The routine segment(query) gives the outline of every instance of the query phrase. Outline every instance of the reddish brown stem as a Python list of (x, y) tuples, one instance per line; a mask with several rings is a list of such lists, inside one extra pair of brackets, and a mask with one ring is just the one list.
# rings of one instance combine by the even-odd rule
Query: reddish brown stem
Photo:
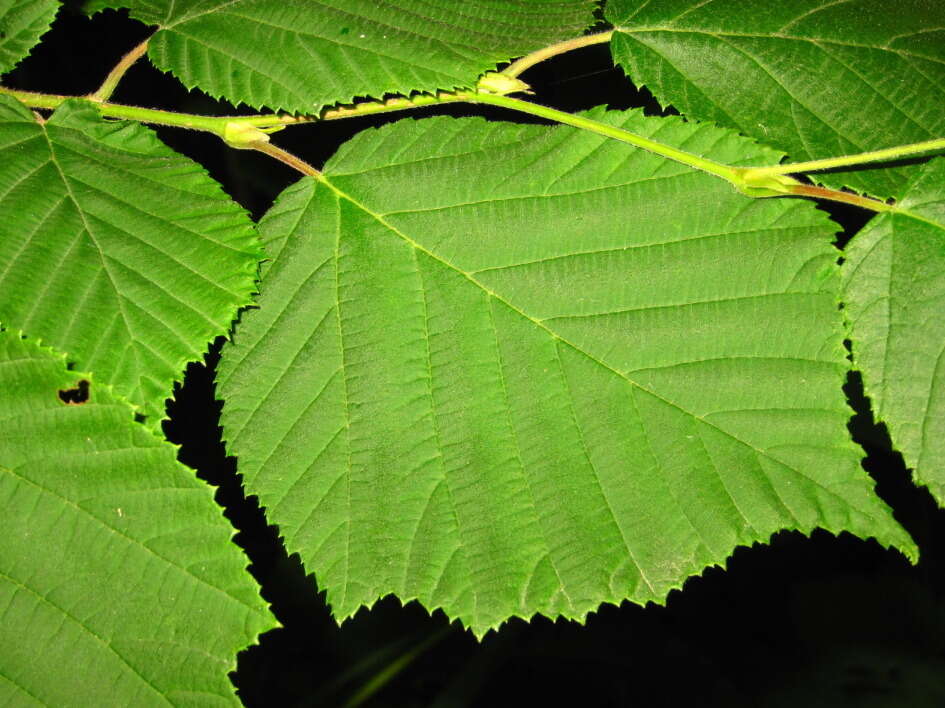
[(809, 197), (850, 204), (878, 212), (894, 210), (894, 206), (883, 201), (850, 193), (812, 185), (793, 185), (790, 191), (792, 195)]

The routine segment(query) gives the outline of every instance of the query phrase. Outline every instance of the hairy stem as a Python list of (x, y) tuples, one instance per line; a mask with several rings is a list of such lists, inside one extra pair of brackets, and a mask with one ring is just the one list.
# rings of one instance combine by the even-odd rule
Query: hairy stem
[(469, 102), (496, 105), (575, 127), (627, 143), (722, 178), (740, 187), (742, 182), (737, 169), (675, 148), (636, 134), (624, 129), (581, 116), (568, 113), (537, 104), (496, 94), (463, 92), (456, 94), (460, 99)]
[(31, 108), (55, 109), (69, 99), (84, 98), (94, 101), (99, 112), (104, 117), (123, 118), (153, 124), (204, 130), (222, 135), (223, 127), (227, 124), (242, 124), (263, 129), (280, 129), (288, 125), (340, 119), (413, 109), (426, 106), (466, 100), (453, 93), (421, 94), (406, 98), (401, 97), (380, 101), (369, 101), (349, 106), (326, 109), (319, 115), (262, 114), (251, 116), (203, 116), (180, 113), (158, 109), (150, 109), (96, 100), (90, 96), (84, 97), (30, 92), (0, 86), (0, 94), (10, 95)]
[[(806, 162), (751, 168), (729, 166), (658, 142), (615, 126), (488, 90), (448, 92), (400, 97), (323, 110), (319, 115), (297, 116), (281, 114), (265, 114), (253, 116), (205, 116), (116, 104), (105, 101), (125, 72), (148, 49), (146, 40), (126, 55), (112, 71), (98, 91), (88, 97), (102, 116), (127, 119), (147, 123), (200, 130), (216, 134), (232, 146), (266, 153), (304, 174), (319, 177), (320, 173), (301, 159), (269, 143), (267, 134), (292, 124), (330, 120), (398, 111), (439, 104), (460, 102), (494, 105), (540, 117), (621, 141), (724, 179), (750, 197), (790, 196), (812, 197), (851, 204), (879, 212), (892, 210), (896, 207), (874, 199), (817, 186), (805, 185), (786, 175), (899, 158), (909, 155), (945, 149), (945, 138), (853, 155)], [(608, 41), (613, 32), (603, 32), (558, 43), (532, 53), (514, 62), (501, 73), (512, 78), (541, 61), (576, 48)], [(20, 91), (0, 86), (0, 93), (13, 96), (31, 108), (55, 109), (65, 101), (76, 97)]]
[(88, 99), (98, 102), (104, 102), (109, 99), (124, 75), (139, 58), (144, 55), (147, 50), (150, 37), (131, 50), (123, 57), (109, 73), (99, 88), (93, 93), (89, 95)]
[(560, 42), (535, 51), (513, 62), (499, 73), (512, 77), (516, 77), (533, 66), (555, 56), (580, 48), (597, 44), (609, 42), (613, 34), (613, 30), (583, 36)]
[(304, 175), (314, 177), (319, 179), (323, 178), (321, 172), (300, 158), (268, 142), (260, 142), (248, 147), (252, 149), (270, 156), (291, 167)]
[(814, 198), (849, 204), (871, 210), (876, 212), (897, 211), (897, 207), (879, 200), (824, 187), (801, 184), (793, 187), (789, 195)]
[(200, 130), (214, 133), (222, 137), (226, 125), (236, 123), (262, 128), (283, 126), (318, 119), (313, 117), (301, 117), (282, 115), (234, 116), (207, 116), (181, 113), (158, 109), (152, 109), (94, 100), (89, 97), (85, 97), (38, 93), (12, 89), (0, 86), (0, 94), (12, 96), (31, 108), (48, 109), (56, 109), (66, 101), (72, 99), (80, 99), (91, 100), (94, 106), (103, 117), (120, 118), (151, 124)]
[(55, 109), (67, 100), (78, 97), (74, 96), (41, 93), (12, 89), (6, 87), (0, 86), (0, 94), (12, 96), (30, 108), (39, 109)]
[(788, 163), (763, 167), (745, 169), (744, 176), (748, 178), (770, 175), (781, 175), (803, 173), (841, 167), (854, 166), (871, 162), (896, 160), (911, 155), (929, 152), (945, 150), (945, 139), (936, 139), (927, 141), (873, 151), (838, 157), (794, 163)]

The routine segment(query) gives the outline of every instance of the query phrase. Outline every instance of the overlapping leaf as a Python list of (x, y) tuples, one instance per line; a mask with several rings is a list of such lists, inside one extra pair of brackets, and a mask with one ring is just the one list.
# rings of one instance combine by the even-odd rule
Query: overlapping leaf
[[(237, 704), (227, 673), (235, 668), (235, 654), (273, 624), (246, 569), (247, 559), (231, 541), (232, 529), (213, 502), (212, 491), (176, 461), (174, 448), (133, 421), (132, 409), (91, 377), (67, 370), (65, 358), (9, 332), (0, 332), (0, 494), (4, 513), (0, 541), (0, 676), (0, 701), (5, 705), (85, 706), (216, 705)], [(84, 381), (85, 402), (69, 404), (61, 399)]]
[[(945, 136), (945, 113), (939, 107), (945, 103), (945, 4), (937, 0), (794, 0), (785, 3), (733, 0), (611, 0), (606, 7), (607, 17), (617, 28), (612, 41), (613, 54), (635, 82), (648, 85), (662, 102), (671, 103), (689, 117), (717, 122), (787, 151), (792, 161), (843, 155)], [(899, 193), (908, 177), (906, 170), (872, 170), (826, 178), (833, 183), (845, 184), (885, 197)]]
[(38, 43), (40, 38), (49, 28), (59, 7), (58, 0), (0, 0), (0, 74), (8, 72), (20, 61), (27, 56), (31, 49)]
[[(627, 146), (569, 128), (528, 127), (446, 118), (399, 123), (359, 135), (328, 164), (324, 180), (304, 179), (286, 191), (260, 225), (273, 261), (264, 274), (259, 310), (247, 312), (219, 367), (225, 431), (248, 487), (327, 591), (337, 616), (345, 617), (389, 592), (443, 609), (481, 634), (513, 615), (583, 616), (603, 601), (661, 601), (688, 576), (725, 559), (737, 545), (763, 541), (780, 528), (848, 530), (913, 552), (910, 542), (873, 491), (845, 428), (843, 328), (837, 306), (839, 279), (829, 222), (807, 202), (743, 198), (724, 182)], [(776, 160), (778, 155), (712, 126), (599, 111), (597, 117), (732, 165)]]
[(0, 322), (19, 329), (67, 353), (80, 369), (91, 372), (144, 410), (154, 425), (163, 417), (163, 403), (187, 362), (200, 357), (209, 339), (227, 331), (239, 307), (251, 301), (259, 255), (254, 229), (247, 215), (195, 163), (163, 146), (150, 130), (139, 125), (99, 120), (94, 109), (80, 103), (64, 105), (44, 125), (15, 100), (0, 96), (0, 228)]
[(897, 211), (878, 216), (848, 244), (844, 266), (845, 304), (850, 321), (855, 365), (862, 371), (865, 391), (871, 398), (875, 415), (887, 424), (894, 446), (901, 451), (917, 480), (928, 486), (939, 503), (945, 505), (945, 316), (945, 159), (935, 159), (922, 168), (907, 185)]
[(374, 0), (97, 0), (91, 8), (128, 7), (135, 18), (160, 27), (150, 43), (149, 56), (159, 68), (172, 72), (186, 84), (234, 102), (311, 114), (326, 105), (350, 101), (354, 98), (473, 86), (477, 76), (501, 62), (564, 38), (578, 35), (593, 22), (593, 1), (585, 0)]

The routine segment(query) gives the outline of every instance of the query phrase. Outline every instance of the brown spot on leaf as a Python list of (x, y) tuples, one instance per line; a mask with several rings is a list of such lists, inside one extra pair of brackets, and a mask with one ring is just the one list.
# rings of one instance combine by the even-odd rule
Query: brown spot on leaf
[(90, 381), (83, 379), (78, 381), (75, 387), (58, 391), (58, 396), (61, 401), (68, 405), (80, 405), (88, 401)]

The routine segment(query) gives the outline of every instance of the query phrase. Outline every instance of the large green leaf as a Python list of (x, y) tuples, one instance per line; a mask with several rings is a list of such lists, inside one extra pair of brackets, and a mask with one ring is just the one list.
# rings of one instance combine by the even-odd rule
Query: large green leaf
[[(607, 17), (617, 28), (612, 41), (613, 55), (635, 82), (648, 85), (661, 102), (673, 104), (688, 117), (717, 122), (785, 150), (793, 162), (853, 153), (945, 136), (945, 31), (945, 4), (938, 0), (794, 0), (777, 4), (763, 0), (611, 0), (606, 7)], [(871, 170), (827, 179), (834, 184), (846, 184), (884, 197), (898, 194), (908, 177), (906, 170)]]
[[(603, 601), (660, 601), (689, 576), (725, 559), (737, 545), (765, 541), (780, 528), (846, 530), (913, 552), (913, 546), (874, 493), (845, 428), (843, 327), (837, 306), (839, 279), (828, 220), (808, 202), (748, 199), (713, 177), (581, 130), (446, 119), (402, 122), (357, 136), (328, 163), (324, 180), (304, 179), (286, 191), (260, 225), (273, 261), (264, 274), (259, 309), (247, 313), (219, 367), (224, 429), (249, 491), (258, 495), (292, 552), (299, 552), (342, 619), (387, 593), (443, 609), (481, 634), (514, 615), (546, 614), (580, 618)], [(725, 163), (777, 160), (778, 155), (714, 127), (598, 110), (596, 117)]]
[[(212, 491), (175, 460), (175, 449), (133, 421), (133, 410), (94, 378), (68, 370), (64, 358), (10, 332), (0, 332), (0, 494), (3, 510), (0, 538), (0, 704), (23, 706), (203, 706), (237, 704), (227, 673), (235, 668), (235, 655), (274, 623), (245, 568), (248, 560), (231, 541), (233, 530), (214, 504)], [(66, 404), (59, 393), (76, 388), (85, 380), (86, 402)]]
[(473, 86), (478, 75), (511, 58), (577, 34), (593, 22), (593, 0), (358, 0), (96, 0), (91, 7), (128, 7), (135, 18), (160, 27), (149, 46), (149, 56), (160, 69), (173, 72), (186, 85), (234, 102), (304, 113), (314, 113), (330, 103), (349, 102), (354, 98)]
[(945, 505), (945, 316), (945, 159), (935, 159), (924, 166), (907, 186), (898, 205), (901, 211), (876, 216), (847, 246), (844, 268), (845, 304), (850, 322), (855, 366), (862, 370), (865, 390), (872, 400), (874, 413), (888, 425), (893, 443), (914, 470), (916, 479), (929, 487), (939, 504)]
[(58, 0), (0, 0), (0, 74), (8, 72), (20, 61), (27, 56), (32, 48), (38, 43), (40, 38), (49, 28), (60, 5)]
[(44, 125), (15, 100), (0, 96), (0, 281), (0, 322), (23, 331), (69, 354), (80, 369), (89, 371), (143, 409), (155, 426), (164, 414), (164, 402), (188, 361), (200, 358), (208, 340), (227, 331), (239, 307), (251, 301), (259, 256), (255, 231), (249, 218), (198, 165), (161, 144), (149, 129), (135, 124), (101, 121), (93, 107), (77, 102), (64, 105)]

